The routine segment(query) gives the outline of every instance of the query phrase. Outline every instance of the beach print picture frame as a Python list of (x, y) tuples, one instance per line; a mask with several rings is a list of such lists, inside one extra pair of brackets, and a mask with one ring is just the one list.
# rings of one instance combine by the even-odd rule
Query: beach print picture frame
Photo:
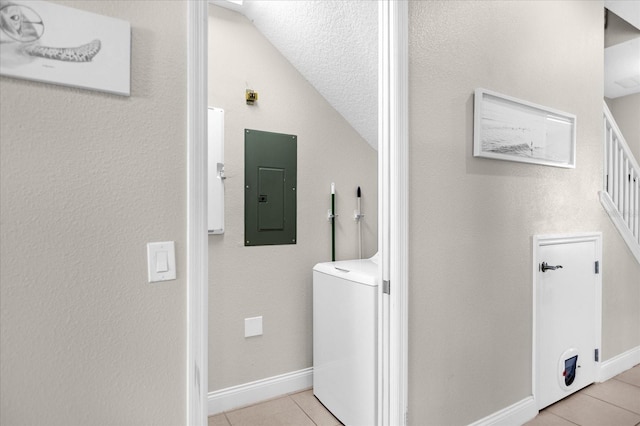
[(44, 1), (0, 0), (0, 75), (105, 92), (126, 96), (130, 95), (131, 26), (127, 21), (100, 15)]
[(575, 168), (576, 162), (575, 148), (576, 144), (576, 115), (511, 97), (484, 89), (478, 87), (475, 91), (474, 106), (474, 157), (481, 157), (567, 168)]

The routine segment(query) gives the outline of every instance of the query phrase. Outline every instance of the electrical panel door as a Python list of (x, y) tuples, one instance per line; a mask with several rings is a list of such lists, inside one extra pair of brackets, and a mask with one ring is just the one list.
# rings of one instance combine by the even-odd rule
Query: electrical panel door
[(263, 245), (296, 244), (296, 195), (297, 173), (297, 136), (245, 129), (245, 246)]

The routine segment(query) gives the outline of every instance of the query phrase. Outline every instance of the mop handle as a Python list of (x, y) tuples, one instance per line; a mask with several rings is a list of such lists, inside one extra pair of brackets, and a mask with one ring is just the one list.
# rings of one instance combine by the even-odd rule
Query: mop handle
[(357, 192), (357, 209), (358, 241), (358, 247), (359, 259), (362, 259), (362, 243), (361, 220), (361, 189), (358, 185)]
[(335, 184), (331, 182), (331, 214), (332, 236), (332, 261), (335, 261)]

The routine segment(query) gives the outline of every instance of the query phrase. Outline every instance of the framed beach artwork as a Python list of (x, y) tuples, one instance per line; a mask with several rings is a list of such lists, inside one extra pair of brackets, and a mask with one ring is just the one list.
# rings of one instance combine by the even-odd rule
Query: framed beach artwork
[(131, 29), (130, 24), (125, 21), (43, 1), (0, 0), (0, 74), (6, 76), (100, 91), (126, 96), (130, 96), (130, 75)]
[(568, 168), (575, 168), (576, 160), (575, 150), (576, 146), (576, 116), (571, 114), (521, 100), (480, 88), (475, 90), (474, 109), (474, 156)]

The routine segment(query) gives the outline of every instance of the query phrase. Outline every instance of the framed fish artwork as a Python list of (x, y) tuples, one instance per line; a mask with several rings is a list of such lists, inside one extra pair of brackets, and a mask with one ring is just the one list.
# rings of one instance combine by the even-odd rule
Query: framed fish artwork
[(567, 168), (576, 168), (576, 115), (483, 89), (479, 88), (475, 90), (474, 109), (474, 156)]
[(129, 22), (76, 9), (44, 1), (0, 0), (0, 75), (99, 91), (126, 96), (130, 95), (131, 26)]

